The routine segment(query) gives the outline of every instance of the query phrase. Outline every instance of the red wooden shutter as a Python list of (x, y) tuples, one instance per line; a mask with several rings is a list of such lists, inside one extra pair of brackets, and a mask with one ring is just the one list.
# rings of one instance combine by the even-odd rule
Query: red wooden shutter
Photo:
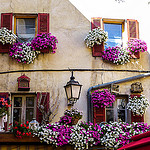
[[(36, 103), (38, 106), (38, 102), (41, 96), (42, 96), (41, 103), (42, 105), (44, 102), (44, 111), (47, 112), (48, 112), (49, 106), (49, 93), (43, 92), (42, 93), (38, 92), (37, 95), (37, 103)], [(38, 108), (37, 106), (36, 115), (36, 119), (40, 124), (42, 121), (42, 114)], [(45, 98), (45, 103), (44, 101)]]
[(128, 36), (128, 40), (133, 39), (138, 39), (139, 37), (139, 32), (138, 21), (136, 20), (127, 19), (127, 26)]
[[(101, 57), (103, 53), (102, 51), (104, 51), (104, 44), (100, 45), (96, 45), (96, 43), (92, 48), (92, 56), (97, 57)], [(102, 23), (102, 18), (92, 18), (91, 25), (91, 29), (94, 29), (99, 27), (102, 28), (102, 24), (101, 21)]]
[(49, 14), (47, 13), (39, 13), (38, 16), (38, 34), (47, 33), (49, 33)]
[[(144, 122), (144, 115), (141, 116), (137, 115), (133, 115), (132, 111), (131, 114), (131, 121), (134, 122)], [(140, 95), (130, 95), (131, 99), (132, 98), (135, 96), (140, 97)]]
[[(1, 16), (1, 27), (6, 27), (7, 29), (12, 30), (12, 20), (13, 14), (11, 13), (2, 13)], [(0, 53), (8, 53), (10, 48), (10, 44), (5, 44), (4, 46), (0, 41)]]
[(94, 124), (98, 123), (96, 124), (98, 124), (102, 122), (105, 122), (105, 108), (100, 108), (102, 107), (96, 108), (98, 107), (93, 107), (93, 112)]
[(1, 16), (1, 27), (6, 27), (7, 29), (12, 30), (12, 20), (13, 14), (11, 13), (2, 13)]

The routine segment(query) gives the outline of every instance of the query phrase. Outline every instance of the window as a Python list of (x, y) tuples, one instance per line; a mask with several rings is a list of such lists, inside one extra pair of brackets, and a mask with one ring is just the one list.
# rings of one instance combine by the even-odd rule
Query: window
[(14, 30), (19, 39), (20, 42), (29, 42), (36, 36), (37, 32), (37, 16), (15, 16), (15, 23)]
[(106, 47), (109, 47), (122, 46), (122, 27), (123, 25), (122, 24), (108, 23), (104, 23), (104, 30), (108, 32), (108, 39), (106, 43), (107, 43)]
[(94, 123), (98, 123), (98, 124), (102, 122), (119, 121), (117, 122), (121, 121), (130, 123), (131, 121), (131, 112), (128, 110), (127, 109), (128, 96), (127, 95), (121, 96), (123, 95), (117, 95), (115, 101), (112, 106), (106, 107), (107, 108), (99, 107), (100, 108), (94, 107), (93, 110), (93, 121)]
[(130, 113), (127, 109), (127, 103), (128, 101), (127, 96), (116, 96), (116, 100), (113, 104), (113, 105), (106, 108), (106, 122), (114, 121), (118, 121), (129, 122), (127, 123), (131, 122), (130, 119), (132, 117), (128, 117), (130, 116)]
[[(1, 27), (5, 27), (10, 30), (13, 30), (15, 34), (19, 37), (19, 42), (28, 42), (32, 40), (37, 34), (37, 33), (40, 34), (45, 33), (49, 33), (49, 14), (47, 13), (42, 13), (26, 15), (27, 14), (22, 15), (18, 15), (11, 13), (1, 13)], [(8, 53), (10, 48), (10, 44), (7, 44), (3, 45), (0, 41), (0, 53)], [(12, 28), (13, 20), (14, 18), (14, 29)]]
[(13, 110), (12, 115), (13, 121), (22, 122), (30, 121), (34, 118), (36, 117), (36, 106), (35, 95), (13, 95), (12, 98), (12, 112)]

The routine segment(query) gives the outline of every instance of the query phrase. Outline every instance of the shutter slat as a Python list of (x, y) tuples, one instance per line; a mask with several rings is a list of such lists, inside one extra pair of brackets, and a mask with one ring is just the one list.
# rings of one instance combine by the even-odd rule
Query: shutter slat
[(127, 24), (128, 36), (128, 40), (133, 39), (139, 39), (139, 32), (138, 21), (136, 20), (127, 19)]
[(38, 16), (38, 34), (47, 33), (49, 33), (49, 14), (45, 13), (39, 13)]
[[(95, 44), (92, 48), (92, 56), (95, 57), (101, 57), (103, 53), (104, 49), (104, 43), (101, 45), (97, 45)], [(101, 21), (102, 23), (102, 18), (92, 18), (91, 23), (91, 29), (94, 29), (99, 27), (102, 28)]]
[(12, 20), (13, 14), (11, 13), (2, 13), (1, 16), (1, 27), (6, 27), (7, 29), (12, 30)]

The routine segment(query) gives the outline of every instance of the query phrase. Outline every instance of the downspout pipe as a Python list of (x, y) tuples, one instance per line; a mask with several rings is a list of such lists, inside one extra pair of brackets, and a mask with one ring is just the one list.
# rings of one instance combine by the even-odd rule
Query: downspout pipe
[(139, 75), (126, 78), (110, 82), (105, 83), (103, 84), (99, 84), (95, 86), (90, 87), (87, 92), (87, 106), (88, 104), (87, 108), (88, 106), (87, 110), (88, 118), (88, 122), (91, 121), (89, 122), (93, 122), (93, 114), (92, 116), (93, 112), (92, 114), (93, 110), (93, 104), (91, 102), (91, 91), (97, 89), (106, 87), (111, 85), (112, 84), (116, 84), (130, 81), (138, 79), (143, 78), (150, 76), (150, 73), (144, 73), (146, 74), (141, 74)]

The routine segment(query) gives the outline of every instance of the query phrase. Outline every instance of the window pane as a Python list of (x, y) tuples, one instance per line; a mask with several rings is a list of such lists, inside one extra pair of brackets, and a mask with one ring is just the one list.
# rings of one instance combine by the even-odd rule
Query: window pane
[(26, 107), (34, 107), (34, 97), (27, 97), (26, 100)]
[(106, 110), (106, 122), (114, 121), (114, 111), (112, 110)]
[(14, 107), (22, 107), (22, 97), (14, 97)]
[(14, 108), (13, 113), (13, 120), (19, 122), (21, 122), (21, 108)]
[(127, 113), (126, 109), (127, 101), (126, 99), (117, 99), (117, 109), (118, 117), (118, 121), (123, 121), (123, 122), (127, 121), (126, 116), (127, 118)]
[(34, 117), (34, 108), (27, 108), (26, 111), (26, 121), (32, 121)]
[(16, 33), (20, 40), (20, 42), (28, 42), (32, 40), (35, 36), (35, 18), (19, 18), (17, 19), (16, 20)]
[(105, 46), (105, 48), (110, 47), (121, 46), (122, 44), (122, 24), (116, 24), (104, 23), (104, 30), (108, 32), (108, 39), (106, 43), (108, 44)]

